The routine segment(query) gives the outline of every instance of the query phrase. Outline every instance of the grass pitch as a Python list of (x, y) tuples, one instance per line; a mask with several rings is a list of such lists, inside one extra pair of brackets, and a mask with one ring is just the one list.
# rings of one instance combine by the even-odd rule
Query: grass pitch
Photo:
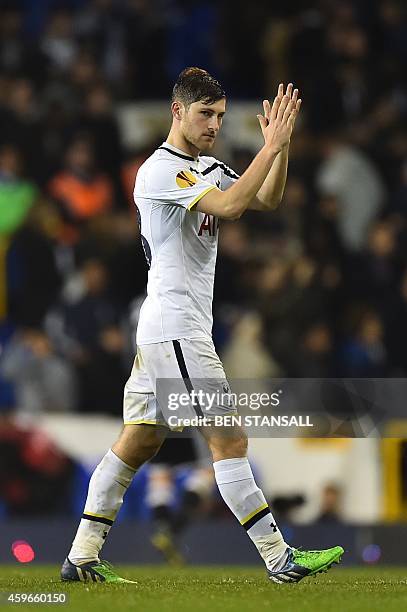
[(137, 584), (111, 585), (80, 583), (62, 583), (59, 579), (59, 566), (14, 565), (10, 566), (0, 566), (0, 591), (40, 593), (46, 592), (65, 593), (69, 596), (69, 603), (60, 605), (32, 604), (18, 604), (1, 606), (5, 611), (13, 609), (30, 610), (42, 608), (83, 612), (120, 612), (134, 610), (142, 612), (242, 612), (270, 610), (270, 612), (389, 612), (407, 610), (407, 568), (379, 568), (345, 569), (337, 568), (316, 577), (305, 579), (299, 584), (279, 585), (268, 582), (262, 569), (235, 567), (190, 567), (178, 569), (170, 569), (164, 566), (126, 566), (118, 568), (123, 576), (137, 581)]

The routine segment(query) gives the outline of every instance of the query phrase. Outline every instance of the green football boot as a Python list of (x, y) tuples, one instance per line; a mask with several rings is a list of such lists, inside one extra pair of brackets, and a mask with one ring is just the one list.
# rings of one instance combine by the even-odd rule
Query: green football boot
[(332, 548), (324, 550), (308, 551), (303, 551), (299, 549), (287, 548), (287, 560), (285, 565), (278, 571), (272, 571), (267, 568), (268, 578), (272, 581), (280, 584), (298, 582), (305, 577), (314, 575), (321, 572), (325, 572), (335, 563), (339, 563), (344, 550), (340, 545)]
[(74, 565), (67, 557), (61, 569), (61, 580), (66, 581), (97, 582), (116, 583), (129, 583), (138, 584), (134, 581), (125, 579), (119, 576), (114, 570), (112, 565), (108, 562), (104, 560), (87, 563), (79, 565)]

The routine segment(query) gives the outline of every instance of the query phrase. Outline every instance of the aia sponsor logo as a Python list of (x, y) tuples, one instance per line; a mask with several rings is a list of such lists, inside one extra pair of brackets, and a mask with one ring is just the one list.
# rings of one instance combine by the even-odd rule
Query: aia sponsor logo
[(207, 214), (205, 214), (198, 231), (198, 236), (203, 236), (206, 232), (208, 233), (204, 235), (215, 236), (219, 226), (219, 221), (217, 217)]

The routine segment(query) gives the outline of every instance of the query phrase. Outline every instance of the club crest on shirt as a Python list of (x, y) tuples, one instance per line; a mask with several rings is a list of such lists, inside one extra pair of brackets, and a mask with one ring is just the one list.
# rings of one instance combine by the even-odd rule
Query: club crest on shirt
[(191, 172), (185, 170), (179, 172), (176, 177), (176, 182), (179, 188), (185, 188), (190, 187), (197, 183), (197, 180)]

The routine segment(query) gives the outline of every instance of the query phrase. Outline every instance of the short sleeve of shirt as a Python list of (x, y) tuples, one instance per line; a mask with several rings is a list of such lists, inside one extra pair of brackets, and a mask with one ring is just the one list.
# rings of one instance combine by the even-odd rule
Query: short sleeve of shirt
[(224, 190), (228, 189), (232, 185), (239, 179), (239, 175), (237, 174), (229, 167), (225, 164), (221, 163), (219, 164), (221, 171), (221, 189)]
[(187, 164), (173, 163), (158, 161), (151, 166), (145, 174), (139, 186), (136, 181), (135, 198), (146, 198), (155, 202), (167, 205), (176, 206), (191, 210), (199, 201), (206, 194), (217, 187), (209, 182), (203, 180), (190, 170)]
[(231, 186), (240, 178), (238, 174), (228, 166), (224, 163), (220, 161), (213, 157), (206, 156), (201, 159), (204, 159), (207, 166), (203, 171), (202, 174), (204, 177), (212, 175), (216, 176), (216, 183), (222, 191), (226, 190)]

